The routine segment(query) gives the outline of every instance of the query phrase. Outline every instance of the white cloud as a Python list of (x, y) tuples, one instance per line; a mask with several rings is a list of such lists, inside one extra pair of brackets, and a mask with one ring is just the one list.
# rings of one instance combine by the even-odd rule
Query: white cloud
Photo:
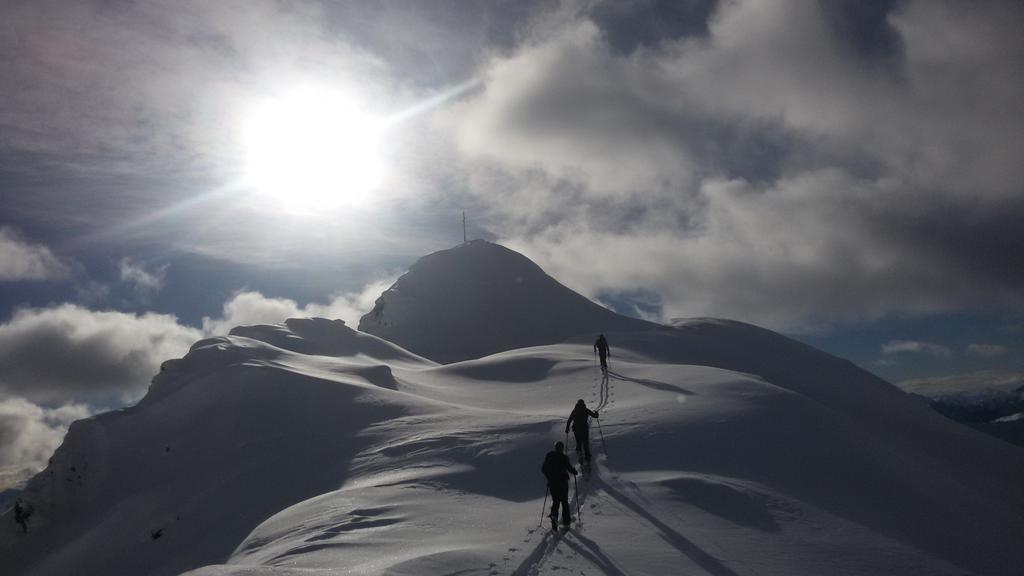
[(33, 472), (43, 468), (54, 451), (60, 444), (69, 426), (73, 421), (91, 416), (92, 411), (84, 405), (71, 403), (55, 408), (48, 408), (37, 405), (22, 398), (8, 398), (0, 401), (0, 491), (26, 478), (26, 471)]
[(75, 286), (75, 302), (87, 307), (91, 307), (105, 301), (110, 297), (111, 289), (107, 284), (94, 280), (90, 280), (80, 283)]
[(243, 325), (280, 323), (289, 318), (310, 317), (320, 317), (345, 320), (346, 324), (355, 329), (361, 316), (371, 310), (377, 297), (393, 283), (394, 279), (390, 278), (369, 283), (361, 291), (334, 295), (327, 304), (311, 303), (301, 307), (293, 300), (285, 298), (274, 298), (265, 296), (259, 292), (247, 291), (238, 292), (224, 304), (221, 318), (203, 317), (203, 331), (209, 335), (226, 335), (233, 327)]
[(584, 15), (543, 27), (514, 52), (488, 60), (482, 72), (483, 88), (440, 116), (439, 126), (451, 131), (475, 198), (487, 208), (488, 223), (500, 237), (588, 296), (649, 290), (661, 298), (663, 316), (728, 316), (791, 331), (875, 320), (894, 314), (926, 314), (978, 308), (1024, 309), (1024, 263), (1019, 250), (1024, 166), (1012, 153), (1024, 144), (1024, 118), (1017, 104), (1024, 95), (1024, 40), (1008, 22), (1020, 22), (1020, 6), (990, 2), (976, 8), (946, 2), (907, 2), (886, 21), (897, 47), (882, 62), (857, 55), (829, 22), (820, 2), (775, 3), (747, 1), (721, 2), (706, 37), (669, 40), (625, 54), (613, 52), (595, 23)]
[[(944, 228), (951, 237), (971, 234), (966, 223), (946, 223), (954, 209), (934, 205), (926, 210), (912, 205), (926, 198), (905, 192), (886, 182), (861, 182), (838, 170), (824, 170), (781, 179), (769, 186), (757, 186), (742, 180), (706, 179), (698, 192), (694, 228), (687, 230), (658, 225), (612, 231), (591, 219), (571, 217), (532, 233), (507, 237), (504, 242), (530, 257), (563, 282), (589, 296), (610, 292), (651, 291), (661, 297), (662, 317), (715, 316), (735, 318), (788, 330), (803, 330), (836, 324), (878, 319), (893, 311), (926, 314), (954, 309), (959, 305), (973, 305), (975, 296), (983, 294), (989, 302), (1007, 306), (1019, 305), (1021, 299), (1007, 279), (1001, 279), (1000, 257), (990, 257), (959, 248), (946, 250), (928, 240), (936, 228)], [(972, 274), (949, 274), (950, 266), (971, 268)], [(907, 222), (907, 213), (918, 210), (921, 222)]]
[(892, 340), (882, 345), (882, 350), (883, 354), (913, 353), (925, 353), (937, 357), (949, 357), (953, 354), (949, 347), (933, 343), (919, 341), (897, 340)]
[(938, 377), (932, 377), (907, 380), (896, 384), (905, 391), (931, 397), (938, 397), (966, 393), (977, 393), (985, 391), (994, 391), (998, 393), (1005, 393), (1017, 391), (1024, 387), (1024, 373), (1020, 372), (1000, 371), (985, 371), (979, 372)]
[(641, 56), (624, 59), (613, 57), (595, 25), (585, 21), (560, 30), (546, 42), (530, 44), (511, 57), (493, 60), (485, 75), (486, 87), (478, 97), (454, 108), (441, 120), (452, 124), (461, 153), (468, 158), (487, 160), (515, 170), (540, 171), (553, 178), (579, 183), (591, 194), (613, 197), (632, 193), (666, 193), (689, 182), (693, 171), (685, 140), (675, 130), (677, 122), (685, 118), (676, 111), (670, 87), (644, 70), (657, 62)]
[(0, 227), (0, 281), (45, 280), (61, 279), (67, 277), (70, 272), (68, 266), (59, 259), (46, 247), (42, 245), (29, 243), (14, 230), (8, 227)]
[(283, 298), (277, 298), (267, 297), (258, 292), (244, 291), (235, 294), (231, 299), (224, 303), (221, 318), (203, 317), (203, 332), (212, 335), (226, 335), (234, 326), (254, 324), (269, 324), (278, 323), (290, 317), (301, 316), (300, 308), (294, 300)]
[(133, 402), (142, 396), (164, 360), (183, 356), (194, 342), (208, 335), (225, 335), (235, 326), (262, 323), (279, 323), (291, 317), (322, 317), (343, 319), (354, 328), (360, 316), (372, 309), (374, 301), (393, 281), (386, 279), (370, 283), (361, 291), (335, 295), (326, 303), (310, 303), (302, 307), (291, 299), (271, 298), (252, 291), (238, 293), (224, 304), (222, 317), (203, 319), (203, 329), (182, 325), (175, 316), (151, 313), (135, 314), (113, 311), (95, 311), (73, 304), (17, 310), (9, 321), (0, 325), (0, 395), (24, 397), (28, 402), (54, 404), (73, 401), (98, 406), (117, 406)]
[(690, 98), (690, 102), (712, 114), (740, 120), (754, 118), (779, 123), (787, 130), (849, 155), (864, 155), (927, 186), (943, 190), (953, 189), (1003, 198), (1018, 193), (1024, 168), (1005, 151), (1020, 146), (1023, 120), (1011, 102), (1024, 92), (1024, 79), (1019, 66), (1024, 44), (1014, 25), (1024, 14), (1019, 4), (993, 2), (974, 5), (929, 0), (908, 2), (888, 17), (902, 48), (897, 72), (856, 58), (827, 24), (822, 3), (807, 0), (794, 3), (745, 1), (723, 4), (711, 27), (710, 42), (688, 42), (664, 60), (667, 73)]
[(966, 347), (969, 353), (986, 358), (991, 358), (1003, 355), (1008, 351), (1007, 347), (1002, 345), (992, 344), (971, 343)]
[[(293, 300), (267, 297), (257, 292), (240, 292), (225, 303), (221, 318), (204, 318), (202, 330), (180, 324), (174, 316), (149, 313), (134, 314), (112, 311), (94, 311), (70, 303), (43, 309), (22, 309), (0, 327), (0, 413), (0, 489), (24, 480), (26, 474), (42, 468), (73, 420), (89, 416), (94, 408), (118, 407), (141, 399), (162, 361), (183, 356), (194, 342), (207, 335), (226, 335), (233, 326), (260, 323), (278, 323), (292, 317), (314, 317), (341, 318), (354, 328), (360, 316), (372, 309), (374, 301), (392, 282), (390, 278), (368, 284), (362, 291), (335, 295), (328, 303), (299, 306)], [(146, 279), (137, 269), (122, 262), (130, 277)]]
[(133, 262), (130, 258), (125, 257), (119, 262), (120, 280), (130, 286), (138, 299), (143, 302), (147, 301), (151, 296), (159, 292), (163, 287), (168, 265), (162, 266), (151, 272), (147, 270), (143, 264)]
[(138, 315), (113, 311), (93, 311), (70, 303), (49, 308), (17, 310), (9, 322), (0, 325), (0, 391), (38, 403), (87, 402), (93, 405), (117, 405), (139, 399), (163, 360), (182, 356), (192, 343), (203, 336), (199, 330), (181, 325), (174, 316), (150, 313)]

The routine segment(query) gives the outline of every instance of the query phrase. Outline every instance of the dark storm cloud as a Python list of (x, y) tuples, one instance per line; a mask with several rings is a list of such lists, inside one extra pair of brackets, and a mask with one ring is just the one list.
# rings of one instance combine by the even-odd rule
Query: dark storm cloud
[(857, 3), (723, 2), (709, 19), (707, 35), (660, 35), (642, 50), (618, 50), (601, 20), (583, 15), (542, 29), (515, 54), (495, 59), (485, 68), (483, 90), (451, 112), (446, 121), (475, 176), (471, 181), (502, 234), (571, 285), (591, 294), (651, 289), (661, 297), (664, 315), (717, 315), (743, 318), (790, 329), (881, 318), (893, 314), (1024, 308), (1024, 240), (1017, 224), (1024, 216), (1022, 200), (1024, 120), (1018, 105), (1024, 95), (1024, 41), (1016, 31), (1024, 21), (1021, 5), (995, 2), (966, 5), (953, 2)]
[(706, 36), (708, 32), (708, 21), (717, 4), (717, 0), (627, 0), (621, 1), (596, 3), (589, 12), (590, 17), (602, 30), (611, 49), (617, 53), (629, 53), (639, 48), (656, 47), (663, 42), (691, 36)]
[(826, 22), (833, 29), (837, 38), (851, 48), (855, 53), (869, 60), (888, 60), (898, 56), (902, 49), (902, 43), (899, 33), (889, 22), (889, 18), (902, 4), (902, 0), (818, 0)]

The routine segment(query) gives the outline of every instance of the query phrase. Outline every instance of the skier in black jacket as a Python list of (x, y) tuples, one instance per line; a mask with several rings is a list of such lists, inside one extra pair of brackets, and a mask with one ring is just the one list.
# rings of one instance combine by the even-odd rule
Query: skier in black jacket
[(600, 334), (598, 339), (595, 342), (594, 347), (595, 353), (599, 356), (602, 374), (607, 375), (608, 369), (607, 359), (610, 354), (610, 348), (604, 335)]
[(542, 473), (546, 476), (548, 488), (552, 497), (552, 507), (549, 515), (553, 529), (556, 527), (560, 505), (562, 510), (562, 524), (568, 526), (572, 519), (568, 499), (568, 481), (569, 473), (576, 475), (577, 471), (571, 464), (564, 452), (564, 442), (557, 441), (553, 450), (547, 453), (542, 468)]
[(577, 455), (585, 455), (586, 462), (590, 462), (591, 458), (591, 453), (589, 443), (589, 417), (598, 418), (598, 413), (587, 408), (583, 399), (579, 399), (567, 420), (565, 431), (567, 435), (571, 426), (574, 431)]

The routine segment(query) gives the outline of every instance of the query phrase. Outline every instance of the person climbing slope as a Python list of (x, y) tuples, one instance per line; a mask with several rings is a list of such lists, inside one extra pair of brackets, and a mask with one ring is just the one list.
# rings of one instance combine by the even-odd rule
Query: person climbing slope
[(33, 508), (31, 504), (25, 504), (21, 498), (18, 498), (14, 507), (14, 518), (16, 523), (22, 528), (23, 532), (27, 534), (28, 530), (28, 523), (27, 525), (28, 518), (33, 514)]
[(610, 349), (604, 335), (600, 334), (597, 340), (595, 341), (594, 346), (595, 353), (599, 356), (602, 374), (607, 375), (608, 369), (607, 359), (610, 354)]
[(552, 505), (549, 517), (551, 521), (552, 529), (556, 529), (560, 506), (562, 511), (562, 524), (567, 526), (571, 523), (572, 519), (568, 501), (569, 485), (568, 481), (569, 473), (576, 475), (577, 471), (571, 464), (564, 452), (564, 442), (557, 441), (553, 450), (547, 453), (541, 470), (547, 479), (548, 488), (552, 497)]
[(565, 431), (567, 435), (571, 426), (573, 430), (576, 442), (576, 451), (578, 456), (582, 454), (585, 458), (586, 463), (591, 461), (591, 452), (589, 444), (589, 417), (598, 418), (598, 412), (588, 409), (583, 399), (579, 399), (570, 414), (566, 424)]

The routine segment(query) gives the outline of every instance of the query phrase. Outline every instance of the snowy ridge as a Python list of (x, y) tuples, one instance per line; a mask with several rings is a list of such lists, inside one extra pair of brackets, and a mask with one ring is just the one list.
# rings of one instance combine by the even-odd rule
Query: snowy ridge
[[(610, 376), (601, 379), (592, 351), (593, 333), (443, 365), (335, 321), (315, 319), (235, 329), (229, 337), (201, 341), (181, 360), (168, 362), (139, 406), (76, 423), (46, 470), (33, 479), (24, 493), (37, 507), (26, 536), (5, 516), (0, 528), (0, 551), (13, 574), (189, 574), (194, 576), (329, 574), (711, 574), (717, 576), (787, 574), (1015, 574), (1024, 561), (1024, 451), (948, 421), (887, 383), (847, 362), (763, 329), (737, 322), (700, 320), (606, 332), (612, 347)], [(540, 526), (545, 489), (539, 463), (555, 439), (564, 439), (565, 418), (578, 397), (602, 414), (591, 435), (597, 461), (570, 501), (579, 524), (560, 537)]]
[[(82, 573), (177, 573), (200, 562), (220, 560), (261, 520), (291, 503), (335, 488), (346, 478), (346, 463), (360, 447), (354, 440), (370, 422), (416, 410), (417, 401), (389, 402), (394, 384), (388, 366), (370, 364), (370, 353), (388, 352), (386, 358), (404, 366), (433, 365), (370, 336), (356, 333), (339, 321), (289, 320), (288, 325), (239, 328), (237, 335), (198, 342), (183, 360), (166, 363), (147, 396), (137, 406), (75, 423), (48, 468), (29, 483), (25, 495), (37, 503), (30, 538), (2, 543), (16, 546), (20, 556), (35, 556), (40, 573), (65, 573), (68, 565), (78, 566)], [(264, 341), (305, 349), (344, 354), (338, 357), (301, 355)], [(140, 543), (160, 544), (157, 550), (128, 551)], [(45, 553), (54, 541), (67, 541), (58, 553)], [(360, 349), (338, 347), (342, 341), (363, 343)], [(376, 396), (376, 402), (361, 403), (368, 396)], [(97, 553), (113, 545), (110, 555)]]

